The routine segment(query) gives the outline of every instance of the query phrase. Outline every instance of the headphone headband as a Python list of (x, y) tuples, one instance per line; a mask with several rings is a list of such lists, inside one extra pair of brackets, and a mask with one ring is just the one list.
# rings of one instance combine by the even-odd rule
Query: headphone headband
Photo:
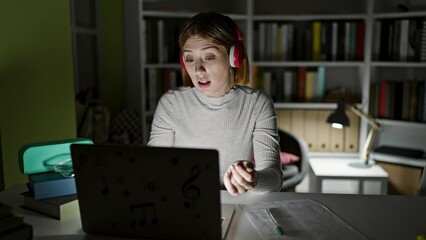
[(237, 24), (235, 24), (235, 27), (237, 35), (238, 42), (242, 43), (243, 41), (243, 37), (239, 28)]

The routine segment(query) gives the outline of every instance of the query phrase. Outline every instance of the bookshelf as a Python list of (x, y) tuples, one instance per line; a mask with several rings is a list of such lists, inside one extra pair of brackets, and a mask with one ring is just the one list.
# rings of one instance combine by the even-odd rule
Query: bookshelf
[[(377, 22), (386, 19), (420, 18), (426, 16), (426, 9), (423, 3), (413, 6), (413, 11), (399, 12), (398, 1), (372, 0), (352, 0), (348, 1), (326, 0), (322, 1), (302, 0), (284, 3), (278, 0), (200, 1), (182, 1), (168, 0), (150, 1), (134, 0), (125, 2), (126, 42), (128, 49), (128, 81), (129, 101), (136, 101), (143, 120), (144, 143), (148, 141), (150, 125), (158, 97), (170, 86), (179, 85), (180, 67), (177, 55), (177, 38), (173, 47), (169, 43), (158, 46), (162, 41), (157, 39), (170, 40), (177, 37), (173, 31), (163, 31), (173, 25), (172, 29), (178, 30), (180, 23), (201, 11), (216, 11), (229, 15), (239, 24), (244, 36), (244, 41), (252, 69), (250, 85), (256, 88), (261, 88), (272, 95), (278, 115), (279, 124), (286, 125), (288, 120), (280, 120), (280, 116), (286, 117), (281, 111), (304, 111), (307, 116), (326, 116), (325, 111), (332, 111), (336, 106), (338, 89), (345, 89), (350, 95), (350, 101), (366, 112), (371, 111), (371, 86), (382, 79), (398, 76), (402, 79), (415, 79), (425, 76), (426, 62), (414, 61), (384, 61), (377, 58), (376, 38)], [(320, 90), (311, 90), (309, 98), (297, 96), (298, 73), (302, 67), (316, 77), (321, 74), (323, 78)], [(358, 146), (362, 146), (369, 126), (360, 119), (355, 134), (353, 129), (349, 131), (356, 138), (355, 149), (334, 151), (330, 150), (322, 151), (313, 150), (314, 154), (354, 155), (359, 151)], [(277, 89), (286, 89), (286, 79), (292, 79), (291, 91)], [(317, 43), (306, 41), (315, 38)], [(318, 118), (317, 122), (326, 121)], [(286, 38), (286, 34), (294, 37)]]
[(392, 11), (395, 7), (395, 3), (380, 2), (375, 2), (372, 20), (374, 31), (372, 47), (372, 54), (370, 86), (370, 113), (375, 116), (382, 119), (396, 121), (401, 121), (401, 126), (403, 122), (422, 123), (426, 123), (425, 95), (426, 68), (426, 4), (422, 3), (412, 6), (407, 6), (410, 11), (404, 11), (400, 12)]

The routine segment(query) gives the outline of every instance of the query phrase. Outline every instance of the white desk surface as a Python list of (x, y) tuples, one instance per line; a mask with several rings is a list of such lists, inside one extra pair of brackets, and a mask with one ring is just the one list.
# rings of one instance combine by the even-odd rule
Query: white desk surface
[(354, 177), (358, 178), (362, 177), (369, 178), (387, 178), (388, 174), (385, 170), (378, 165), (374, 165), (369, 168), (357, 168), (349, 166), (349, 163), (354, 163), (358, 162), (361, 163), (361, 160), (358, 158), (312, 158), (308, 161), (310, 161), (311, 168), (314, 172), (317, 177), (323, 177), (354, 178)]
[[(421, 234), (426, 235), (426, 197), (408, 196), (398, 196), (331, 194), (285, 193), (272, 193), (264, 194), (248, 193), (242, 196), (236, 197), (230, 196), (226, 191), (222, 191), (221, 194), (222, 203), (239, 204), (244, 204), (256, 202), (281, 200), (300, 199), (314, 199), (319, 201), (326, 206), (333, 212), (366, 236), (371, 239), (411, 239), (415, 240), (417, 235)], [(20, 193), (26, 190), (24, 185), (17, 185), (0, 192), (0, 201), (13, 207), (16, 215), (24, 216), (24, 221), (33, 225), (34, 231), (35, 239), (64, 239), (68, 240), (75, 239), (105, 239), (94, 236), (88, 236), (83, 233), (81, 227), (80, 216), (77, 212), (75, 217), (66, 221), (60, 221), (20, 208), (23, 201)], [(233, 240), (256, 240), (261, 239), (259, 235), (245, 216), (243, 212), (237, 207), (226, 239)]]

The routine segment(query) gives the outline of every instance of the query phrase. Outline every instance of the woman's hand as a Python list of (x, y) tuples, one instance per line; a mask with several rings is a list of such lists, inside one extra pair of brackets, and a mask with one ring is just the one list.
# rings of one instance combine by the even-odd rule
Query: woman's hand
[(249, 161), (236, 161), (229, 167), (225, 174), (223, 179), (225, 187), (231, 195), (236, 196), (244, 193), (254, 188), (257, 182), (257, 174), (254, 168), (253, 162)]

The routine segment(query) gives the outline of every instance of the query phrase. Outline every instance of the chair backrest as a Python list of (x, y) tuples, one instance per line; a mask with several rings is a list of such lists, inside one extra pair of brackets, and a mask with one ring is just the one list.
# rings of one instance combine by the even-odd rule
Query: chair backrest
[(420, 182), (418, 194), (420, 196), (426, 196), (426, 164), (423, 169), (422, 176)]
[[(297, 136), (288, 132), (287, 132), (280, 129), (278, 131), (280, 138), (280, 150), (289, 153), (293, 154), (299, 157), (301, 157), (302, 153), (302, 148), (301, 148), (299, 140)], [(295, 164), (299, 167), (300, 167), (301, 163), (301, 161), (297, 161)]]
[(280, 137), (280, 146), (281, 150), (295, 155), (300, 157), (300, 160), (295, 163), (299, 169), (299, 173), (289, 179), (286, 179), (283, 183), (281, 191), (286, 191), (293, 188), (301, 182), (307, 173), (309, 169), (309, 154), (308, 156), (309, 151), (306, 143), (303, 139), (296, 135), (281, 129), (277, 129)]

